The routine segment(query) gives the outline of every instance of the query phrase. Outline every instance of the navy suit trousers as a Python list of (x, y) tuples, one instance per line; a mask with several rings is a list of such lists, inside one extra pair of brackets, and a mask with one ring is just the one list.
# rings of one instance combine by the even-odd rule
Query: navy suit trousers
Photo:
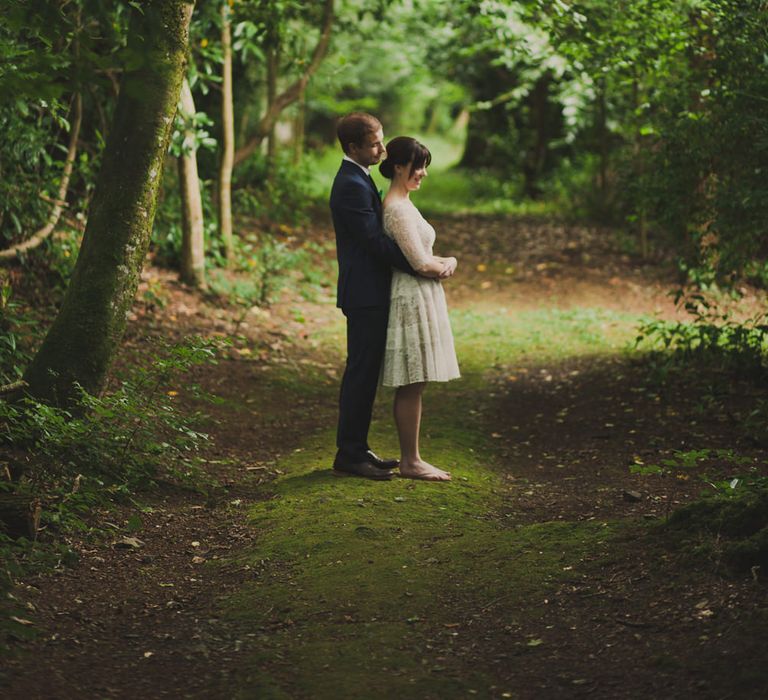
[(373, 406), (378, 386), (385, 348), (388, 317), (388, 307), (364, 307), (352, 309), (343, 309), (347, 322), (347, 361), (341, 385), (339, 419), (337, 433), (337, 461), (344, 463), (356, 463), (367, 460), (365, 452), (369, 449), (368, 434)]

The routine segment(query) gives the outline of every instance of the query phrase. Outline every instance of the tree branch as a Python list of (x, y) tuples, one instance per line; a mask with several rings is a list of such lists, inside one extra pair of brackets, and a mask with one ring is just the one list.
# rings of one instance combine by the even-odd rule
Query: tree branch
[(41, 244), (53, 231), (61, 215), (65, 202), (69, 184), (77, 151), (77, 145), (82, 119), (82, 98), (79, 92), (75, 94), (74, 111), (74, 116), (71, 129), (67, 155), (60, 183), (58, 194), (54, 201), (54, 205), (46, 224), (26, 240), (8, 249), (0, 250), (0, 263), (6, 262), (16, 258), (21, 253), (34, 248)]
[(16, 392), (27, 387), (28, 383), (22, 380), (20, 380), (4, 385), (0, 386), (0, 395), (3, 395)]
[(245, 145), (236, 151), (234, 159), (235, 166), (247, 159), (258, 149), (262, 142), (269, 134), (275, 123), (284, 109), (291, 104), (299, 99), (304, 92), (309, 81), (319, 67), (327, 52), (331, 36), (334, 17), (334, 0), (325, 0), (321, 33), (309, 64), (303, 74), (284, 91), (277, 96), (259, 122), (256, 132)]

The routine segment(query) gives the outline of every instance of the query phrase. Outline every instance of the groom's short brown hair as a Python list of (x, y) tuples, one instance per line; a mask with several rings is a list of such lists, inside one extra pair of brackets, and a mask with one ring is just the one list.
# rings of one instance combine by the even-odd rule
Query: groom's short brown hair
[(349, 145), (353, 143), (360, 146), (364, 145), (366, 137), (370, 134), (375, 133), (378, 129), (382, 128), (381, 122), (375, 117), (369, 114), (361, 112), (353, 112), (343, 117), (338, 121), (337, 128), (337, 135), (344, 153), (348, 153)]

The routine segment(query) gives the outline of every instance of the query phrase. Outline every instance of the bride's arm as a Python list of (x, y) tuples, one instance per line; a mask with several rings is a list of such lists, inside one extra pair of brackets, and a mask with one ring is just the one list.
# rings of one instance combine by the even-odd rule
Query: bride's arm
[(420, 275), (425, 277), (436, 278), (444, 274), (446, 266), (442, 259), (430, 254), (425, 250), (418, 233), (418, 221), (399, 207), (389, 212), (389, 228), (395, 241), (413, 269)]

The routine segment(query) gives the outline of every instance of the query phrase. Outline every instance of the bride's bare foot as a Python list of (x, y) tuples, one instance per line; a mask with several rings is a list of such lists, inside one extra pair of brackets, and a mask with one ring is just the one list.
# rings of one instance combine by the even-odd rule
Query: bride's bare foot
[(450, 481), (452, 477), (450, 473), (440, 469), (422, 460), (411, 462), (405, 462), (401, 460), (399, 467), (401, 476), (408, 478), (432, 481)]

